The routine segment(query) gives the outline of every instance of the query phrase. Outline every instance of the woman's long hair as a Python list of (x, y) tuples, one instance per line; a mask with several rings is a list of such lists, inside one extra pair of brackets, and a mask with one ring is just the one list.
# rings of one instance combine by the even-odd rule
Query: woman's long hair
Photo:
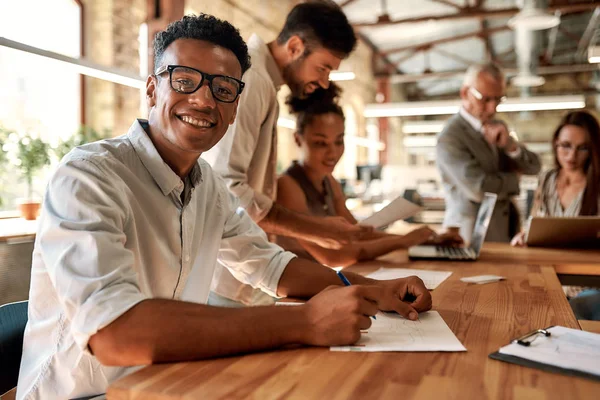
[(598, 122), (593, 115), (585, 111), (575, 111), (569, 113), (562, 119), (553, 136), (553, 151), (556, 167), (559, 171), (561, 167), (558, 161), (556, 145), (561, 129), (567, 125), (572, 125), (577, 126), (586, 130), (588, 134), (590, 150), (588, 158), (584, 166), (584, 171), (586, 175), (586, 187), (584, 192), (580, 211), (580, 215), (598, 215), (598, 205), (600, 193), (600, 127)]

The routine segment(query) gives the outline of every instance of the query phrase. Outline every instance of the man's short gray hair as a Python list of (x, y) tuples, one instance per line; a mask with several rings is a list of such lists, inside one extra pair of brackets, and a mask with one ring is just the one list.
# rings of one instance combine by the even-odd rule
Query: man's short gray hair
[(467, 70), (463, 82), (463, 86), (472, 86), (477, 79), (480, 74), (484, 73), (488, 74), (500, 82), (504, 82), (504, 74), (498, 65), (494, 63), (488, 63), (484, 64), (477, 64), (471, 65)]

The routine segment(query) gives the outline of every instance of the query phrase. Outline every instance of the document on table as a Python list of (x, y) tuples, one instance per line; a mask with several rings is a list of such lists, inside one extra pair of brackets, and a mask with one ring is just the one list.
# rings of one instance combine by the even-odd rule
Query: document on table
[[(540, 364), (556, 367), (562, 370), (573, 370), (600, 377), (600, 334), (582, 331), (559, 326), (555, 326), (547, 329), (551, 336), (538, 335), (531, 341), (529, 346), (524, 346), (516, 343), (512, 343), (501, 348), (498, 353), (502, 355), (514, 356), (522, 360), (528, 360)], [(517, 360), (513, 359), (505, 361), (521, 363)]]
[(372, 326), (367, 330), (363, 332), (359, 341), (352, 346), (331, 346), (330, 351), (378, 352), (397, 351), (409, 352), (424, 351), (446, 351), (451, 352), (466, 351), (466, 349), (459, 341), (436, 311), (429, 311), (419, 315), (419, 320), (415, 321), (408, 320), (396, 313), (377, 313), (377, 319), (372, 321)]
[(408, 218), (414, 215), (423, 209), (419, 206), (401, 197), (398, 197), (387, 205), (382, 209), (364, 220), (360, 221), (360, 225), (369, 225), (378, 228), (386, 226), (398, 220)]
[(415, 269), (393, 268), (381, 268), (366, 276), (370, 278), (381, 280), (388, 280), (402, 278), (415, 275), (422, 279), (427, 289), (432, 290), (436, 288), (453, 273), (452, 272), (446, 271), (435, 271)]

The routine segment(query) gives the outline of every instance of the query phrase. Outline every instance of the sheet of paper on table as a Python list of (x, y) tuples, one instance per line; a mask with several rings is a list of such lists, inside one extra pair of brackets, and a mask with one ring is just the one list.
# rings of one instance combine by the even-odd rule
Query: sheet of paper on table
[(352, 346), (330, 346), (331, 351), (381, 352), (395, 351), (406, 352), (425, 351), (444, 351), (453, 352), (466, 351), (466, 349), (460, 342), (446, 324), (437, 311), (429, 311), (419, 315), (419, 320), (413, 322), (394, 313), (377, 313), (377, 319), (372, 321), (372, 326), (362, 334), (361, 339)]
[(381, 268), (366, 276), (370, 278), (381, 280), (388, 280), (402, 278), (415, 275), (422, 279), (425, 285), (428, 290), (433, 290), (436, 288), (452, 274), (452, 272), (446, 271), (435, 271), (415, 269), (395, 268)]
[(399, 220), (408, 218), (414, 215), (423, 208), (399, 196), (379, 211), (359, 222), (362, 225), (369, 225), (377, 228), (381, 228)]

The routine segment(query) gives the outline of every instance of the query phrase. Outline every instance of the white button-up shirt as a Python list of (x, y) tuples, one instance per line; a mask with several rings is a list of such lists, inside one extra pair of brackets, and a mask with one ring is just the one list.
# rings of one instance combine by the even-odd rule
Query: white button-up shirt
[(49, 181), (40, 218), (33, 256), (28, 323), (26, 328), (17, 394), (17, 399), (63, 399), (104, 393), (111, 382), (132, 371), (128, 368), (102, 366), (88, 350), (89, 338), (144, 299), (165, 298), (202, 303), (206, 302), (217, 260), (237, 278), (274, 296), (283, 270), (294, 255), (269, 242), (264, 233), (238, 205), (237, 201), (207, 163), (200, 159), (184, 182), (164, 162), (144, 130), (145, 121), (134, 122), (127, 135), (83, 146), (67, 155)]

